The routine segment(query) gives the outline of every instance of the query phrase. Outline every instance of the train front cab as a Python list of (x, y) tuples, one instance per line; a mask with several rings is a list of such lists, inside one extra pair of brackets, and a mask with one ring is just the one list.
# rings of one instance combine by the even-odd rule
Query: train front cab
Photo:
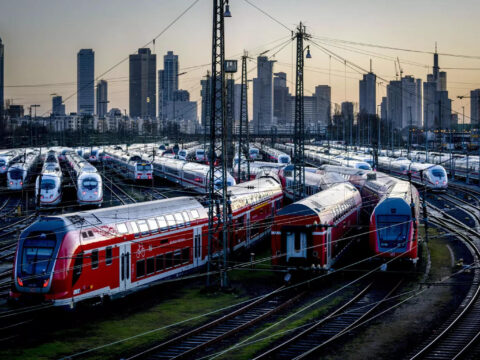
[(412, 209), (408, 203), (402, 199), (398, 198), (388, 198), (378, 204), (371, 215), (370, 224), (370, 247), (378, 258), (383, 259), (391, 259), (397, 257), (410, 260), (415, 264), (418, 260), (418, 245), (416, 224), (412, 213)]
[[(15, 257), (12, 289), (10, 295), (12, 300), (22, 300), (24, 296), (28, 299), (41, 302), (55, 299), (53, 294), (60, 294), (68, 292), (65, 282), (68, 272), (66, 267), (68, 260), (59, 256), (62, 240), (66, 234), (64, 221), (56, 219), (50, 220), (46, 218), (42, 221), (39, 221), (30, 226), (27, 230), (23, 231), (19, 239), (17, 250)], [(51, 230), (53, 227), (55, 231)]]

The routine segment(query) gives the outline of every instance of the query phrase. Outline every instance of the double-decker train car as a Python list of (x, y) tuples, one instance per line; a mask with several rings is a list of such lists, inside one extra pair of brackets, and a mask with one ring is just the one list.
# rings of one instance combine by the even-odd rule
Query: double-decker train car
[(358, 224), (362, 202), (360, 192), (352, 185), (348, 183), (342, 183), (289, 205), (280, 210), (275, 217), (272, 229), (271, 243), (272, 247), (272, 265), (296, 269), (330, 269), (348, 242), (341, 239)]
[[(258, 173), (262, 174), (266, 170), (279, 173), (277, 172), (285, 165), (283, 164), (262, 161), (253, 161), (248, 163), (243, 158), (240, 167), (240, 179), (246, 181), (252, 180), (256, 178)], [(239, 178), (238, 169), (238, 163), (235, 163), (232, 169), (233, 171), (233, 176), (237, 179)], [(250, 177), (249, 179), (247, 175), (248, 171), (248, 167), (249, 165)], [(238, 157), (235, 159), (238, 160)]]
[(35, 168), (39, 159), (39, 153), (36, 149), (31, 151), (27, 152), (22, 156), (14, 163), (9, 167), (7, 174), (7, 186), (9, 190), (22, 190), (29, 181), (34, 175)]
[[(14, 284), (10, 299), (37, 299), (51, 302), (55, 306), (74, 307), (78, 302), (95, 299), (116, 298), (167, 279), (178, 277), (202, 267), (208, 260), (208, 210), (194, 197), (178, 197), (167, 199), (62, 215), (41, 217), (21, 233), (17, 247), (13, 275)], [(267, 231), (265, 227), (281, 205), (282, 191), (280, 184), (272, 178), (262, 178), (232, 189), (231, 200), (231, 213), (234, 224), (229, 232), (229, 243), (232, 250), (251, 245)], [(221, 240), (216, 238), (223, 232), (221, 223), (212, 242), (212, 257), (218, 257)]]
[(68, 153), (66, 156), (66, 160), (67, 164), (71, 170), (71, 176), (77, 191), (77, 200), (80, 205), (90, 205), (101, 206), (103, 199), (103, 184), (102, 179), (96, 168), (87, 161), (75, 153)]
[(369, 243), (371, 251), (375, 254), (377, 259), (389, 259), (397, 257), (410, 260), (415, 264), (418, 259), (418, 235), (419, 211), (420, 207), (418, 191), (415, 187), (408, 182), (388, 176), (384, 174), (378, 173), (376, 178), (367, 181), (362, 189), (362, 197), (367, 212), (371, 214), (369, 218)]
[[(314, 168), (310, 168), (305, 170), (305, 192), (304, 196), (306, 197), (327, 189), (338, 184), (346, 182), (346, 180), (339, 174), (335, 172), (322, 172)], [(285, 197), (291, 200), (294, 200), (294, 196), (293, 187), (294, 183), (293, 164), (279, 170), (279, 175), (284, 189)]]
[(15, 150), (10, 150), (0, 153), (0, 174), (6, 174), (8, 170), (8, 169), (11, 165), (12, 164), (18, 161), (22, 155), (21, 151)]
[[(154, 175), (166, 179), (171, 182), (178, 184), (184, 188), (193, 190), (202, 194), (207, 193), (209, 188), (209, 178), (210, 168), (208, 165), (191, 162), (187, 162), (182, 160), (161, 156), (163, 157), (158, 157), (153, 161)], [(227, 174), (227, 186), (235, 185), (235, 179), (229, 174)], [(215, 187), (217, 188), (222, 185), (221, 175), (219, 175)]]

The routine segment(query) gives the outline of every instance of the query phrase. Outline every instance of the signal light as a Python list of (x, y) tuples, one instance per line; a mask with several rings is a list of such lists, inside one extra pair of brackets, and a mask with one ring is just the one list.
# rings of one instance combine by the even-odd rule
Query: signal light
[(19, 286), (23, 287), (23, 282), (21, 278), (19, 277), (17, 277), (17, 282)]

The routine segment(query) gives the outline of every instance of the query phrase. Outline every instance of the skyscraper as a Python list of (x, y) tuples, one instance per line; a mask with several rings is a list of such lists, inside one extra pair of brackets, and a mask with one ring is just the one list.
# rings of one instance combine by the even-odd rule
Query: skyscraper
[(286, 84), (286, 73), (282, 72), (278, 72), (280, 73), (275, 73), (274, 82), (273, 113), (275, 120), (277, 125), (281, 126), (285, 126), (288, 122), (287, 109), (287, 103), (289, 96), (289, 89)]
[(0, 117), (3, 115), (4, 111), (4, 43), (3, 45), (2, 40), (0, 37)]
[(433, 69), (432, 74), (427, 74), (427, 82), (424, 82), (424, 94), (423, 98), (424, 122), (429, 129), (450, 128), (452, 119), (451, 112), (451, 100), (448, 96), (447, 85), (447, 77), (446, 72), (440, 72), (437, 48), (435, 48)]
[(164, 55), (164, 61), (163, 84), (164, 96), (166, 100), (173, 100), (173, 93), (179, 89), (178, 74), (179, 66), (178, 55), (174, 55), (172, 51), (168, 51), (166, 55)]
[(65, 116), (65, 106), (63, 103), (62, 96), (56, 96), (52, 97), (52, 115), (55, 116)]
[(315, 98), (315, 116), (314, 121), (321, 127), (326, 127), (330, 123), (331, 109), (331, 87), (327, 85), (319, 85), (315, 87), (314, 100)]
[(103, 80), (100, 80), (97, 84), (96, 97), (97, 115), (98, 117), (103, 118), (107, 114), (108, 96), (108, 85), (107, 81)]
[(202, 126), (207, 126), (210, 124), (211, 110), (211, 83), (212, 83), (210, 75), (209, 76), (208, 72), (206, 78), (201, 80), (201, 101), (202, 105), (201, 122)]
[(77, 55), (77, 114), (93, 115), (94, 111), (94, 51), (91, 49), (81, 49)]
[(129, 96), (130, 116), (135, 117), (150, 117), (154, 118), (156, 115), (156, 55), (151, 53), (150, 49), (146, 48), (140, 48), (137, 54), (130, 55), (129, 62)]
[(273, 65), (275, 61), (268, 60), (268, 57), (264, 56), (259, 56), (257, 59), (257, 78), (253, 79), (253, 121), (254, 131), (260, 131), (263, 129), (270, 129), (273, 124)]
[(471, 110), (470, 114), (471, 120), (470, 119), (471, 124), (475, 126), (477, 128), (480, 122), (480, 89), (475, 89), (477, 90), (472, 90), (470, 94), (470, 102)]
[(359, 86), (360, 108), (360, 112), (369, 115), (376, 115), (376, 75), (370, 71), (368, 74), (363, 74), (363, 79), (359, 81)]
[(402, 120), (401, 127), (403, 128), (407, 127), (411, 124), (418, 127), (422, 126), (421, 112), (422, 106), (421, 101), (422, 97), (421, 90), (421, 79), (416, 79), (411, 76), (406, 76), (401, 79), (402, 97)]

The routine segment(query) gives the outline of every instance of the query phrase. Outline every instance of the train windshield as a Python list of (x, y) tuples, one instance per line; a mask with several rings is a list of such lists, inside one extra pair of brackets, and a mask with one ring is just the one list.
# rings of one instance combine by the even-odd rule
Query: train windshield
[(371, 167), (365, 164), (361, 164), (357, 166), (358, 169), (365, 170), (371, 170)]
[(279, 163), (286, 164), (288, 164), (290, 161), (289, 157), (284, 156), (280, 156), (279, 159)]
[(98, 181), (94, 178), (85, 178), (82, 182), (82, 187), (88, 190), (92, 190), (98, 187)]
[(395, 246), (399, 243), (406, 241), (409, 227), (409, 216), (405, 215), (377, 215), (377, 226), (380, 243), (381, 247), (390, 246)]
[(249, 152), (251, 156), (257, 156), (259, 154), (259, 150), (255, 148), (251, 149), (250, 148)]
[(48, 156), (45, 162), (48, 163), (52, 163), (56, 162), (56, 158), (55, 155), (52, 154), (48, 155)]
[(51, 179), (42, 179), (41, 185), (41, 189), (44, 190), (53, 190), (55, 187), (55, 181)]
[(41, 234), (39, 238), (26, 240), (23, 247), (21, 269), (23, 274), (31, 275), (40, 274), (45, 274), (48, 268), (50, 263), (53, 259), (53, 254), (56, 241), (43, 238)]
[(23, 178), (23, 170), (21, 169), (12, 169), (9, 173), (10, 179), (15, 180), (22, 180)]
[(4, 159), (0, 159), (0, 166), (4, 166), (6, 163)]
[(445, 173), (440, 169), (433, 169), (431, 172), (433, 176), (441, 178), (445, 177)]
[(150, 164), (137, 164), (137, 171), (151, 171), (152, 169), (152, 165)]

